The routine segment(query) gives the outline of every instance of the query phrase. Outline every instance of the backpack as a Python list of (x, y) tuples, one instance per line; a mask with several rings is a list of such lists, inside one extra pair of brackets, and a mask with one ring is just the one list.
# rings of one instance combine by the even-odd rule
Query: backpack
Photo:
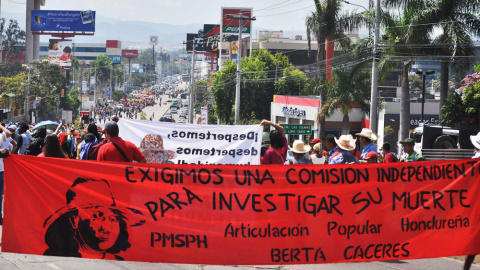
[(391, 152), (387, 153), (387, 155), (385, 157), (388, 155), (391, 155), (393, 157), (393, 161), (391, 162), (397, 162), (398, 160), (398, 158), (396, 157), (397, 156), (392, 153)]
[(100, 147), (107, 143), (108, 140), (106, 139), (104, 139), (97, 144), (93, 146), (91, 146), (88, 152), (88, 160), (97, 160), (98, 152), (100, 148)]
[(28, 155), (32, 155), (36, 156), (42, 152), (42, 150), (44, 143), (44, 138), (36, 137), (38, 138), (32, 138), (34, 139), (30, 140), (26, 147), (25, 153), (23, 154)]

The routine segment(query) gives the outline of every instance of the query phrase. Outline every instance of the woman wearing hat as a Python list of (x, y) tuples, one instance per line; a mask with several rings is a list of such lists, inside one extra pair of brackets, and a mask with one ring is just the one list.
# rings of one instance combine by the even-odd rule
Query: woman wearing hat
[(373, 152), (377, 153), (377, 148), (373, 141), (377, 140), (377, 138), (375, 134), (369, 129), (365, 128), (364, 127), (360, 133), (356, 133), (355, 135), (359, 136), (360, 140), (361, 145), (362, 144), (363, 148), (362, 152), (360, 156), (361, 162), (364, 161), (363, 163), (367, 163), (366, 162), (365, 158), (369, 152)]
[(356, 141), (350, 134), (348, 135), (341, 135), (339, 139), (334, 138), (338, 147), (338, 154), (334, 157), (332, 159), (330, 164), (346, 164), (359, 163), (358, 159), (352, 154), (349, 152), (355, 149), (356, 145)]
[(299, 164), (313, 164), (312, 161), (308, 155), (306, 155), (310, 150), (310, 146), (304, 144), (303, 141), (299, 140), (295, 140), (292, 147), (289, 146), (289, 149), (292, 151), (293, 155), (293, 159), (291, 160), (287, 160), (284, 165)]
[(480, 132), (475, 136), (470, 136), (470, 139), (475, 149), (474, 152), (474, 156), (471, 158), (480, 158)]

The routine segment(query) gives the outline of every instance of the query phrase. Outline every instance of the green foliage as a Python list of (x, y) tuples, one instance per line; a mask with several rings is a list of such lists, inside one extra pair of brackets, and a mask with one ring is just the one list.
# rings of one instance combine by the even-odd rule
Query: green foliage
[(476, 73), (480, 73), (480, 61), (478, 61), (474, 66), (474, 70)]
[[(250, 122), (254, 119), (260, 120), (265, 119), (270, 117), (270, 103), (273, 99), (273, 95), (280, 94), (294, 94), (298, 95), (303, 92), (306, 81), (306, 76), (300, 71), (294, 69), (289, 61), (287, 56), (278, 53), (274, 56), (265, 50), (255, 50), (250, 57), (243, 57), (241, 67), (242, 77), (240, 102), (241, 106), (240, 111), (240, 122), (245, 123)], [(222, 123), (229, 124), (233, 123), (234, 112), (232, 108), (235, 102), (236, 76), (236, 62), (227, 61), (224, 66), (222, 71), (215, 73), (212, 77), (212, 84), (211, 89), (215, 103), (215, 111)], [(276, 84), (275, 80), (276, 76), (278, 80)]]
[(284, 70), (282, 78), (275, 82), (275, 87), (277, 90), (277, 94), (282, 95), (293, 95), (298, 96), (302, 95), (303, 90), (305, 86), (307, 79), (306, 75), (301, 71), (297, 69), (292, 68), (288, 68)]
[(113, 91), (112, 93), (112, 97), (110, 97), (114, 100), (118, 101), (124, 97), (128, 96), (127, 95), (124, 91)]
[(359, 64), (348, 70), (334, 70), (334, 78), (332, 87), (326, 91), (326, 100), (325, 104), (321, 109), (321, 118), (324, 119), (324, 117), (330, 115), (331, 115), (338, 107), (344, 116), (343, 125), (343, 134), (348, 134), (349, 130), (349, 121), (348, 116), (354, 106), (359, 106), (363, 112), (368, 113), (370, 109), (369, 101), (370, 97), (371, 77), (366, 65), (364, 64)]
[(441, 108), (442, 112), (441, 118), (444, 124), (449, 125), (453, 125), (461, 122), (465, 117), (465, 105), (462, 100), (462, 95), (454, 90), (451, 90), (448, 97), (445, 101), (445, 105)]
[(140, 115), (140, 120), (147, 120), (146, 113), (142, 111)]
[(20, 28), (17, 21), (11, 19), (7, 28), (6, 27), (6, 22), (4, 18), (0, 18), (0, 34), (2, 42), (1, 44), (3, 48), (2, 50), (7, 51), (7, 58), (10, 57), (16, 58), (18, 56), (19, 52), (18, 48), (15, 46), (24, 42), (26, 37), (25, 31)]

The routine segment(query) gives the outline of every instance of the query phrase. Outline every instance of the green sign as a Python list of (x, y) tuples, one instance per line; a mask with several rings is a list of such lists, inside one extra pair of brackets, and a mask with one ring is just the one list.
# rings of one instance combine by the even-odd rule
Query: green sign
[(312, 127), (311, 125), (305, 124), (279, 124), (285, 129), (286, 135), (311, 135)]
[[(230, 26), (226, 25), (228, 26), (223, 26), (223, 33), (229, 33), (238, 34), (239, 32), (239, 26)], [(250, 33), (250, 27), (248, 26), (243, 26), (242, 29), (242, 33), (246, 34)]]

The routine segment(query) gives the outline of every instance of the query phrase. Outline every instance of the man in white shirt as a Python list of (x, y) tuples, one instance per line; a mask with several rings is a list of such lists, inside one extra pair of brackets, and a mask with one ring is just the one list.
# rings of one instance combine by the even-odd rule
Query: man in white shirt
[[(11, 139), (12, 134), (9, 130), (5, 128), (3, 122), (0, 126), (0, 149), (8, 149), (9, 153), (12, 149), (12, 145), (11, 142), (15, 143), (16, 142)], [(3, 225), (3, 204), (4, 184), (4, 167), (3, 158), (0, 158), (0, 225)]]

